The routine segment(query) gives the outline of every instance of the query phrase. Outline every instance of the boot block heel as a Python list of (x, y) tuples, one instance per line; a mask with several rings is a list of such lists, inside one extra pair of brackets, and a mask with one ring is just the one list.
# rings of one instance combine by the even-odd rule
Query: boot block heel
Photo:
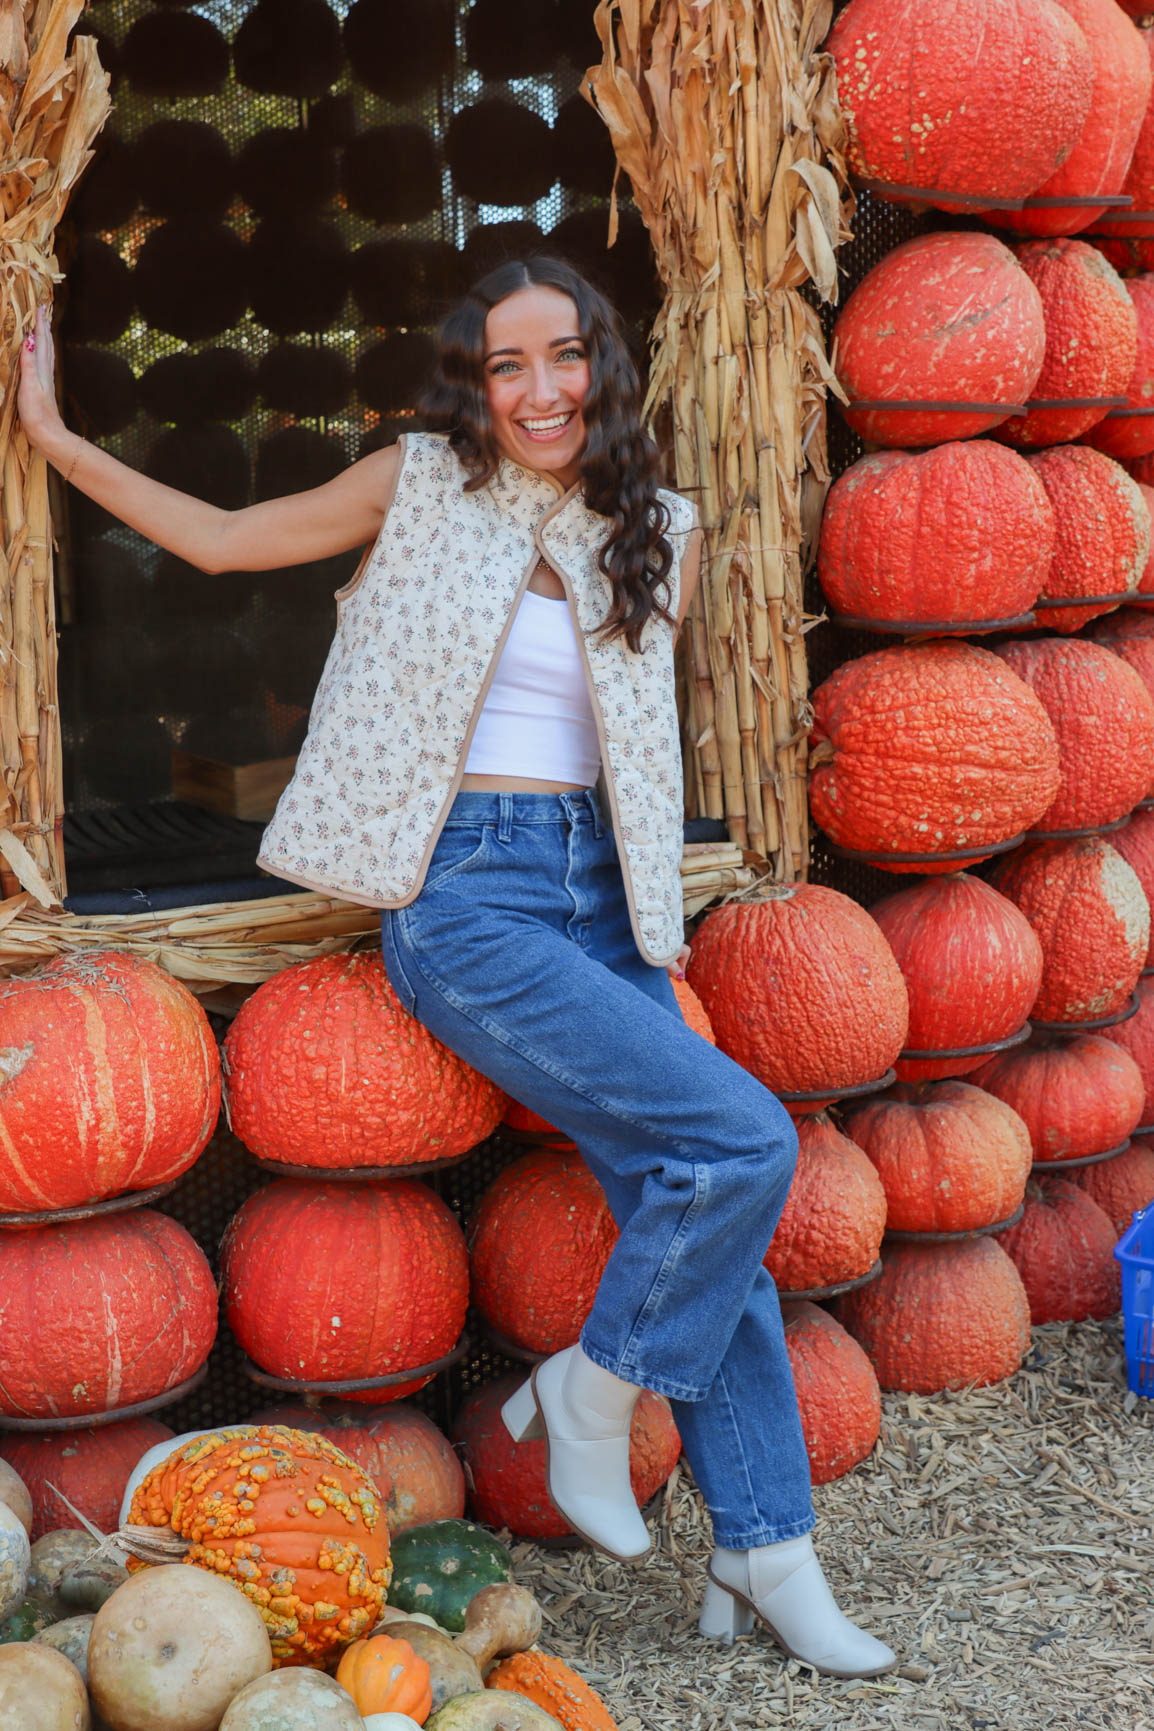
[(515, 1442), (527, 1441), (544, 1436), (544, 1429), (534, 1394), (531, 1380), (527, 1380), (504, 1404), (501, 1410), (502, 1419), (508, 1432)]
[(708, 1580), (699, 1623), (699, 1630), (703, 1636), (729, 1645), (739, 1636), (749, 1633), (754, 1624), (754, 1613), (748, 1606), (714, 1581)]

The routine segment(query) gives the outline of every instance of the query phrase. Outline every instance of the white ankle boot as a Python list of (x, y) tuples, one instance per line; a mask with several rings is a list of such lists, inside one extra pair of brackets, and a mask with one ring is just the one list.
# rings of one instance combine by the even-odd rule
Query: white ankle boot
[(892, 1650), (853, 1624), (839, 1610), (817, 1560), (810, 1537), (806, 1536), (745, 1551), (715, 1550), (709, 1565), (709, 1582), (698, 1627), (704, 1635), (729, 1643), (752, 1628), (756, 1614), (788, 1654), (822, 1673), (842, 1677), (873, 1677), (891, 1669), (898, 1661)]
[(516, 1442), (543, 1435), (546, 1441), (546, 1481), (550, 1501), (580, 1536), (618, 1561), (634, 1561), (648, 1553), (650, 1537), (631, 1490), (629, 1471), (629, 1437), (631, 1418), (640, 1390), (593, 1363), (578, 1345), (568, 1348), (535, 1367), (532, 1378), (502, 1408), (503, 1421)]

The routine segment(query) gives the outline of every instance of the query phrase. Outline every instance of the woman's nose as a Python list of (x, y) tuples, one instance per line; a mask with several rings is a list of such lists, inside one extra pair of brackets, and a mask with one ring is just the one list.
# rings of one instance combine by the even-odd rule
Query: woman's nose
[(533, 366), (530, 384), (530, 400), (535, 407), (549, 407), (558, 400), (558, 392), (552, 367), (545, 361)]

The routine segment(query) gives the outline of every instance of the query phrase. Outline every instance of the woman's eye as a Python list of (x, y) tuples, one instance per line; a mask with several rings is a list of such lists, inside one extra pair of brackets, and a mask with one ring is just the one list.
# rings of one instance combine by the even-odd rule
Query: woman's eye
[(585, 357), (582, 349), (576, 347), (562, 350), (558, 358), (562, 360), (571, 359), (569, 360), (583, 361)]
[(507, 360), (499, 363), (490, 369), (491, 376), (496, 376), (508, 369), (515, 367), (515, 363), (511, 360)]

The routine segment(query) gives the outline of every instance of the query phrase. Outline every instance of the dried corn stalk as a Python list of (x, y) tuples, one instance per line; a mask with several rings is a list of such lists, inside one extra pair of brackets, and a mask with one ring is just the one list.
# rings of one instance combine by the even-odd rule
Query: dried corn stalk
[(58, 906), (66, 888), (61, 843), (61, 759), (50, 525), (45, 461), (31, 451), (15, 416), (20, 344), (32, 325), (37, 302), (49, 302), (60, 276), (53, 254), (55, 230), (75, 182), (92, 156), (91, 146), (109, 111), (108, 81), (91, 38), (79, 36), (68, 53), (68, 36), (84, 8), (83, 0), (0, 0), (0, 469), (0, 754), (3, 776), (0, 804), (0, 872), (18, 882), (43, 908)]
[(830, 25), (831, 0), (601, 0), (594, 17), (605, 55), (588, 82), (650, 234), (667, 295), (655, 328), (647, 414), (671, 421), (676, 486), (698, 502), (705, 532), (704, 580), (678, 647), (689, 812), (726, 820), (731, 841), (772, 864), (774, 878), (787, 882), (804, 875), (807, 861), (806, 741), (809, 725), (802, 589), (804, 550), (828, 483), (825, 450), (825, 391), (837, 388), (827, 361), (817, 312), (801, 291), (809, 282), (826, 301), (837, 300), (836, 249), (847, 237), (848, 201), (832, 63), (817, 50)]

